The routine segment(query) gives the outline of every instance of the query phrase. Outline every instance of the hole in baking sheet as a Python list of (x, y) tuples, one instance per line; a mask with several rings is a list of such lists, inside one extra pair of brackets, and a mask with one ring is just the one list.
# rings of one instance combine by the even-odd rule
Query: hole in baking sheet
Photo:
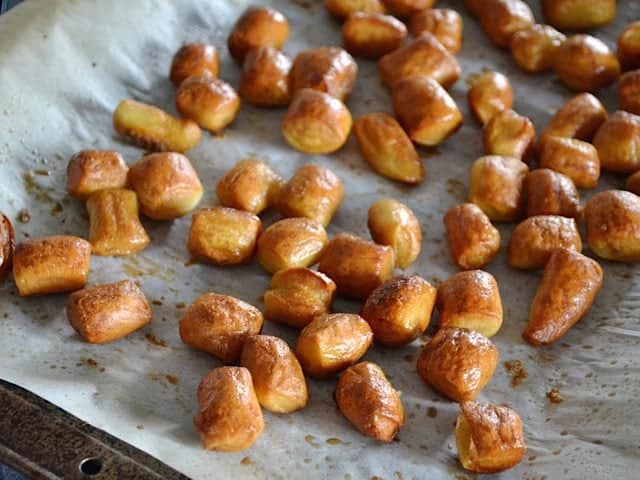
[(99, 458), (93, 457), (82, 460), (79, 465), (79, 468), (82, 473), (87, 476), (94, 476), (98, 474), (102, 471), (102, 466), (103, 468), (102, 462)]

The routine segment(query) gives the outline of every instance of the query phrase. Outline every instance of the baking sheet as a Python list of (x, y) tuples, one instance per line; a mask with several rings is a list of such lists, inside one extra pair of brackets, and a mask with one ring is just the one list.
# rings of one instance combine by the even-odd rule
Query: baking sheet
[[(186, 239), (190, 221), (189, 217), (166, 223), (143, 221), (152, 239), (151, 246), (136, 256), (120, 258), (92, 258), (90, 285), (133, 277), (153, 302), (154, 320), (150, 326), (111, 345), (93, 346), (82, 343), (65, 320), (63, 295), (20, 300), (11, 281), (0, 286), (0, 377), (30, 389), (81, 418), (137, 446), (191, 477), (198, 478), (349, 478), (419, 479), (472, 478), (457, 465), (453, 427), (458, 407), (424, 385), (415, 372), (415, 359), (428, 336), (401, 349), (373, 348), (364, 358), (381, 364), (402, 396), (408, 420), (395, 442), (384, 446), (357, 433), (340, 414), (331, 398), (336, 379), (309, 382), (311, 401), (304, 411), (284, 416), (265, 413), (266, 431), (251, 449), (235, 454), (203, 452), (192, 424), (197, 383), (219, 361), (186, 347), (179, 341), (177, 325), (185, 306), (207, 291), (233, 295), (262, 307), (260, 298), (270, 279), (256, 263), (232, 269), (187, 264)], [(26, 207), (32, 220), (25, 224), (16, 221), (17, 239), (60, 233), (87, 236), (88, 220), (83, 205), (65, 196), (65, 169), (70, 154), (84, 148), (112, 148), (121, 151), (130, 164), (143, 152), (121, 142), (111, 127), (111, 113), (121, 98), (132, 97), (173, 111), (174, 89), (166, 77), (173, 52), (185, 41), (205, 41), (222, 47), (221, 77), (237, 85), (239, 71), (223, 48), (230, 26), (249, 2), (242, 0), (149, 1), (28, 0), (0, 20), (0, 207), (14, 219)], [(636, 266), (605, 264), (605, 284), (594, 308), (560, 343), (537, 350), (525, 344), (520, 337), (540, 274), (507, 269), (504, 250), (487, 269), (498, 278), (505, 307), (505, 324), (494, 340), (500, 351), (500, 366), (479, 399), (509, 403), (523, 417), (529, 451), (518, 467), (494, 478), (636, 478), (640, 462), (640, 326), (640, 277)], [(459, 57), (465, 73), (451, 91), (465, 114), (465, 124), (456, 136), (434, 150), (422, 150), (429, 178), (418, 188), (402, 187), (374, 174), (360, 157), (353, 139), (332, 156), (308, 156), (289, 149), (278, 131), (283, 113), (244, 106), (236, 122), (220, 138), (205, 134), (201, 143), (188, 154), (207, 189), (200, 206), (216, 204), (214, 188), (217, 179), (239, 159), (257, 155), (286, 177), (307, 161), (329, 166), (345, 181), (346, 197), (328, 232), (350, 231), (367, 237), (366, 210), (377, 199), (390, 196), (408, 204), (418, 215), (424, 230), (423, 252), (410, 269), (436, 284), (457, 271), (449, 258), (442, 223), (443, 213), (466, 197), (470, 162), (482, 154), (481, 131), (469, 114), (465, 98), (468, 77), (486, 67), (507, 73), (516, 89), (516, 110), (532, 118), (539, 130), (571, 93), (550, 75), (527, 77), (519, 72), (508, 54), (493, 47), (459, 2), (441, 1), (438, 5), (459, 8), (465, 19), (465, 47)], [(290, 55), (310, 46), (339, 43), (339, 25), (326, 15), (319, 0), (275, 0), (267, 3), (287, 14), (293, 32), (284, 49)], [(359, 61), (360, 76), (349, 106), (355, 116), (374, 110), (390, 110), (389, 94), (380, 84), (373, 62)], [(640, 3), (623, 1), (616, 23), (597, 33), (611, 45), (624, 24), (640, 17)], [(529, 376), (516, 388), (502, 362), (520, 360)], [(295, 346), (295, 331), (265, 323), (265, 332), (281, 336)], [(336, 311), (358, 311), (358, 303), (338, 300)], [(556, 387), (565, 401), (553, 405), (544, 394)], [(605, 176), (599, 188), (623, 185), (623, 179)], [(603, 96), (610, 111), (616, 108), (613, 88)], [(273, 212), (262, 215), (265, 226), (277, 218)], [(505, 245), (511, 228), (500, 227)]]

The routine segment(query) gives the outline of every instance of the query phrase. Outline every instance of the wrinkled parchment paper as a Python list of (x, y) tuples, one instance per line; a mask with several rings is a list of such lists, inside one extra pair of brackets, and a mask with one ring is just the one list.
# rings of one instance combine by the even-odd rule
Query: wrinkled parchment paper
[[(427, 337), (401, 349), (373, 348), (365, 358), (381, 364), (402, 396), (408, 420), (397, 441), (385, 446), (360, 435), (339, 413), (332, 398), (335, 380), (309, 381), (311, 400), (305, 411), (283, 416), (266, 413), (265, 433), (251, 449), (236, 454), (203, 452), (192, 424), (198, 381), (220, 362), (180, 343), (177, 326), (185, 306), (209, 290), (229, 294), (258, 305), (269, 279), (256, 263), (234, 269), (185, 264), (189, 260), (185, 246), (190, 217), (166, 223), (144, 222), (154, 243), (138, 255), (121, 258), (92, 257), (90, 284), (135, 278), (153, 303), (154, 319), (150, 326), (113, 344), (97, 347), (82, 343), (65, 320), (63, 295), (20, 300), (10, 280), (0, 287), (0, 377), (26, 387), (83, 419), (131, 443), (194, 478), (242, 478), (421, 479), (470, 478), (457, 464), (453, 431), (458, 406), (426, 387), (415, 373), (415, 359)], [(237, 86), (239, 69), (230, 59), (224, 44), (229, 28), (248, 3), (244, 0), (27, 1), (0, 20), (0, 208), (16, 219), (20, 210), (27, 209), (32, 220), (25, 224), (16, 221), (17, 239), (60, 233), (87, 236), (89, 223), (83, 206), (65, 195), (65, 169), (70, 154), (84, 148), (112, 148), (121, 151), (130, 164), (143, 152), (120, 141), (111, 126), (111, 112), (121, 99), (129, 96), (174, 111), (174, 89), (166, 77), (173, 52), (185, 41), (207, 41), (222, 48), (221, 77)], [(523, 417), (529, 450), (520, 466), (494, 478), (637, 478), (640, 465), (640, 325), (640, 278), (637, 267), (605, 263), (605, 284), (593, 310), (555, 346), (537, 349), (527, 346), (520, 337), (540, 274), (510, 270), (503, 252), (487, 269), (498, 278), (505, 307), (505, 324), (494, 339), (500, 351), (500, 366), (480, 399), (511, 404)], [(527, 77), (519, 72), (508, 54), (493, 47), (475, 21), (465, 14), (465, 45), (460, 57), (465, 74), (451, 91), (465, 113), (465, 124), (458, 134), (435, 150), (421, 150), (429, 176), (421, 186), (408, 189), (378, 176), (364, 163), (353, 140), (332, 156), (309, 156), (294, 151), (284, 144), (278, 128), (284, 111), (261, 110), (244, 105), (236, 122), (220, 138), (207, 135), (189, 154), (207, 190), (200, 206), (216, 204), (214, 189), (217, 179), (238, 160), (253, 155), (267, 161), (285, 177), (307, 161), (329, 166), (345, 181), (347, 195), (328, 232), (350, 231), (366, 236), (366, 208), (380, 197), (395, 197), (411, 206), (421, 221), (424, 233), (423, 252), (411, 269), (437, 285), (456, 271), (449, 257), (441, 219), (445, 211), (466, 197), (470, 162), (482, 154), (481, 131), (468, 112), (465, 96), (469, 76), (486, 68), (501, 70), (511, 78), (517, 94), (515, 109), (533, 119), (539, 131), (571, 93), (550, 75)], [(326, 15), (319, 0), (281, 0), (266, 2), (287, 14), (293, 32), (284, 49), (290, 55), (311, 46), (340, 43), (339, 25)], [(361, 72), (349, 106), (355, 116), (376, 110), (390, 110), (390, 97), (378, 79), (373, 62), (359, 61)], [(620, 0), (617, 22), (597, 33), (611, 45), (624, 24), (640, 17), (640, 3)], [(515, 387), (502, 362), (520, 360), (529, 376)], [(264, 332), (282, 336), (294, 347), (296, 332), (267, 323)], [(565, 401), (553, 405), (544, 394), (556, 387)], [(335, 310), (358, 311), (359, 304), (338, 300)], [(623, 186), (623, 179), (605, 176), (600, 187)], [(603, 94), (610, 111), (617, 107), (613, 88)], [(439, 5), (463, 10), (462, 1), (440, 1)], [(273, 212), (262, 216), (266, 226), (277, 218)], [(500, 227), (506, 246), (511, 226)]]

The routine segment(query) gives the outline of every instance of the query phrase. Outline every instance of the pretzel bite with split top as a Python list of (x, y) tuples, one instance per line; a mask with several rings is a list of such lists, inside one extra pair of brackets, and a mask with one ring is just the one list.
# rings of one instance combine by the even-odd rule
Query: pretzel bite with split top
[(296, 92), (287, 111), (281, 127), (282, 134), (291, 147), (304, 153), (317, 154), (330, 154), (341, 148), (347, 141), (352, 125), (352, 116), (346, 106), (339, 100), (328, 94), (315, 90), (306, 88)]
[(397, 346), (410, 343), (425, 332), (430, 322), (436, 299), (436, 289), (418, 275), (407, 277), (395, 277), (376, 288), (368, 297), (360, 313), (372, 328), (376, 342), (384, 345)]
[(376, 202), (368, 209), (368, 226), (372, 239), (377, 243), (391, 246), (395, 253), (397, 267), (404, 269), (408, 267), (416, 260), (420, 253), (422, 241), (422, 235), (420, 225), (415, 215), (410, 208), (394, 199), (384, 199)]
[(640, 116), (622, 111), (618, 111), (613, 114), (602, 124), (593, 140), (593, 145), (597, 151), (602, 169), (622, 174), (630, 174), (640, 170)]
[(343, 183), (335, 173), (325, 167), (308, 164), (300, 167), (284, 186), (280, 192), (276, 207), (284, 217), (305, 217), (316, 221), (327, 227), (344, 197), (344, 190)]
[(462, 124), (463, 116), (455, 102), (444, 88), (431, 78), (423, 76), (411, 76), (398, 81), (392, 89), (392, 96), (393, 108), (400, 123), (413, 141), (423, 146), (435, 146), (441, 143), (456, 132)]
[(201, 127), (215, 133), (221, 131), (235, 120), (240, 107), (240, 100), (235, 90), (228, 84), (222, 80), (211, 76), (202, 76), (200, 77), (190, 77), (181, 83), (176, 94), (176, 106), (181, 115), (194, 121)]
[(565, 175), (570, 178), (577, 187), (584, 188), (593, 188), (597, 185), (600, 175), (601, 162), (598, 152), (594, 146), (584, 141), (572, 138), (554, 137), (547, 137), (541, 146), (538, 160), (540, 167), (548, 168)]
[(533, 124), (530, 119), (521, 115), (510, 109), (495, 113), (485, 126), (483, 135), (485, 155), (498, 155), (525, 160), (533, 151), (535, 143), (535, 130)]
[(373, 340), (373, 333), (367, 322), (360, 315), (341, 313), (318, 316), (300, 332), (296, 348), (296, 354), (305, 373), (309, 376), (315, 378), (325, 378), (340, 371), (358, 361), (368, 350)]
[(291, 97), (289, 74), (292, 64), (290, 59), (280, 51), (272, 47), (261, 47), (248, 51), (243, 64), (240, 82), (239, 93), (242, 98), (253, 105), (268, 107), (277, 107), (289, 105)]
[(552, 252), (557, 248), (564, 248), (580, 252), (582, 248), (582, 243), (575, 219), (560, 216), (548, 215), (540, 215), (527, 218), (516, 226), (512, 233), (508, 248), (508, 259), (509, 265), (515, 268), (533, 270), (543, 268), (546, 264)]
[(414, 76), (431, 78), (446, 88), (452, 86), (460, 77), (461, 69), (457, 60), (434, 36), (427, 32), (421, 35), (410, 43), (395, 50), (380, 58), (378, 62), (378, 69), (384, 83), (389, 87), (393, 88), (395, 84), (404, 78)]
[(404, 410), (399, 393), (393, 387), (379, 366), (370, 362), (361, 362), (346, 369), (341, 375), (337, 384), (334, 397), (341, 412), (362, 434), (383, 442), (389, 442), (393, 440), (403, 425), (405, 420)]
[(192, 211), (198, 204), (203, 194), (203, 188), (197, 173), (188, 158), (178, 153), (156, 153), (145, 156), (131, 167), (128, 174), (128, 184), (137, 194), (142, 213), (153, 220), (171, 220), (185, 215)]
[(192, 222), (187, 243), (187, 247), (190, 253), (196, 260), (217, 265), (232, 265), (241, 264), (249, 261), (255, 252), (258, 238), (262, 230), (262, 224), (260, 218), (250, 213), (230, 208), (218, 207), (213, 207), (198, 211), (193, 215)]
[(402, 46), (407, 36), (407, 29), (405, 25), (393, 16), (373, 13), (353, 13), (342, 26), (342, 43), (345, 49), (353, 55), (373, 59), (378, 58), (391, 52)]
[(303, 328), (307, 325), (316, 317), (330, 312), (336, 288), (335, 283), (327, 276), (319, 272), (306, 268), (292, 268), (278, 271), (271, 279), (268, 290), (264, 293), (265, 318), (273, 322), (287, 325), (296, 328)]
[(86, 204), (89, 215), (90, 225), (89, 240), (91, 244), (93, 254), (103, 256), (116, 256), (133, 254), (145, 248), (150, 243), (150, 239), (140, 221), (138, 215), (138, 203), (136, 193), (130, 190), (122, 189), (102, 190), (91, 195)]
[(66, 188), (69, 195), (79, 200), (85, 200), (92, 194), (101, 190), (126, 187), (128, 168), (122, 156), (117, 152), (109, 150), (85, 150), (72, 155), (67, 168), (67, 179)]
[(586, 221), (587, 241), (592, 251), (600, 257), (611, 261), (632, 262), (640, 260), (640, 197), (630, 192), (618, 190), (609, 190), (594, 195), (586, 204), (584, 215)]
[(0, 281), (4, 279), (11, 270), (12, 268), (13, 255), (15, 247), (14, 229), (12, 223), (8, 217), (1, 212), (0, 213)]
[(79, 289), (85, 286), (89, 270), (91, 249), (90, 243), (81, 238), (73, 236), (49, 236), (27, 241), (16, 246), (13, 257), (13, 277), (20, 296), (31, 296), (60, 293)]
[(536, 22), (532, 12), (527, 3), (521, 0), (484, 0), (478, 8), (477, 15), (482, 26), (492, 42), (497, 46), (501, 48), (508, 48), (513, 35), (517, 32), (530, 27)]
[(72, 293), (68, 298), (66, 304), (66, 312), (68, 321), (81, 338), (87, 342), (101, 344), (118, 340), (150, 323), (152, 319), (152, 310), (144, 294), (136, 284), (130, 280), (124, 280), (119, 282), (89, 287)]
[(213, 77), (217, 77), (219, 72), (219, 54), (218, 49), (214, 46), (203, 43), (190, 43), (182, 46), (176, 53), (173, 58), (170, 70), (170, 81), (177, 87), (187, 78), (193, 76), (204, 76), (209, 75)]
[(284, 180), (272, 170), (269, 165), (257, 159), (246, 159), (240, 161), (226, 173), (218, 182), (216, 186), (216, 193), (221, 205), (249, 212), (258, 215), (275, 202), (284, 184)]
[(452, 55), (457, 53), (462, 49), (463, 26), (462, 17), (455, 10), (443, 8), (439, 9), (435, 8), (430, 8), (422, 10), (411, 17), (410, 22), (411, 32), (413, 36), (417, 38), (424, 33), (431, 33)]
[(359, 147), (364, 157), (376, 172), (390, 179), (409, 184), (418, 184), (424, 180), (425, 173), (423, 163), (410, 139), (395, 118), (385, 112), (367, 113), (355, 121), (353, 130)]
[(460, 269), (470, 270), (480, 268), (489, 263), (498, 252), (500, 248), (501, 239), (499, 231), (493, 226), (490, 220), (478, 206), (472, 203), (465, 203), (456, 206), (449, 210), (444, 217), (444, 221), (448, 242), (449, 249), (453, 260)]
[(581, 213), (580, 197), (575, 184), (568, 176), (547, 168), (539, 168), (528, 173), (524, 181), (524, 189), (526, 196), (525, 217), (531, 217), (537, 215), (558, 215), (579, 220)]
[(324, 5), (327, 11), (333, 16), (340, 20), (346, 20), (350, 15), (361, 12), (364, 13), (371, 13), (384, 14), (386, 10), (382, 0), (324, 0)]
[(607, 118), (607, 112), (601, 102), (593, 95), (589, 93), (581, 93), (566, 102), (554, 115), (541, 135), (538, 144), (540, 148), (548, 137), (558, 137), (573, 138), (589, 142), (602, 124)]
[(194, 419), (194, 424), (200, 436), (204, 449), (225, 452), (232, 452), (244, 450), (254, 444), (264, 429), (264, 419), (249, 370), (243, 367), (228, 366), (216, 368), (208, 373), (200, 382), (197, 393), (199, 406)]
[(603, 279), (603, 271), (600, 265), (594, 260), (587, 257), (576, 251), (562, 248), (553, 251), (548, 261), (530, 309), (529, 321), (523, 335), (524, 339), (534, 346), (547, 345), (553, 343), (566, 334), (568, 330), (580, 320), (590, 309), (602, 285)]
[(529, 170), (526, 164), (516, 158), (496, 156), (485, 156), (476, 160), (471, 167), (471, 175), (469, 200), (479, 206), (492, 221), (501, 222), (512, 222), (518, 219), (522, 212), (524, 198), (523, 191), (523, 181)]
[(358, 72), (358, 66), (352, 56), (340, 47), (317, 47), (300, 53), (295, 57), (290, 74), (291, 90), (293, 94), (303, 89), (310, 89), (325, 93), (344, 102), (349, 96), (355, 84)]
[(540, 73), (549, 71), (553, 68), (554, 60), (556, 54), (559, 48), (566, 39), (565, 35), (548, 25), (536, 24), (526, 29), (515, 32), (512, 37), (510, 43), (511, 54), (515, 61), (522, 70), (527, 73)]
[(514, 94), (510, 82), (506, 76), (498, 72), (490, 71), (481, 74), (473, 80), (468, 93), (468, 100), (470, 108), (474, 116), (482, 125), (486, 125), (495, 115), (503, 111), (511, 109), (514, 101)]
[(439, 328), (453, 327), (470, 329), (480, 333), (486, 337), (491, 337), (499, 331), (503, 321), (503, 308), (500, 293), (496, 279), (490, 273), (480, 270), (470, 270), (455, 274), (440, 285), (437, 294), (437, 304), (439, 312)]
[(318, 269), (332, 279), (336, 284), (338, 293), (348, 297), (364, 299), (376, 288), (392, 277), (395, 263), (394, 250), (388, 246), (379, 245), (375, 243), (353, 235), (342, 233), (335, 236), (328, 244), (322, 255)]
[(523, 459), (526, 452), (526, 448), (522, 422), (518, 414), (506, 405), (499, 405), (469, 401), (465, 401), (460, 404), (461, 410), (457, 420), (455, 431), (458, 454), (460, 462), (466, 470), (478, 473), (494, 473), (506, 470), (515, 466)]
[(192, 148), (200, 141), (201, 131), (197, 123), (192, 120), (177, 118), (156, 107), (129, 99), (124, 99), (117, 107), (113, 115), (113, 122), (115, 130), (126, 139), (143, 148), (154, 151), (169, 151), (183, 153)]
[(271, 273), (290, 268), (311, 266), (317, 262), (327, 243), (327, 234), (322, 224), (307, 218), (285, 218), (271, 225), (260, 235), (257, 245), (257, 258), (264, 269)]
[(417, 372), (423, 380), (437, 391), (457, 402), (475, 399), (483, 388), (488, 384), (495, 370), (498, 360), (498, 350), (490, 340), (481, 334), (473, 330), (445, 327), (440, 329), (432, 339), (424, 347), (417, 361)]
[(274, 413), (290, 413), (304, 408), (308, 401), (308, 394), (307, 387), (303, 372), (298, 360), (285, 341), (277, 337), (266, 335), (256, 335), (247, 338), (242, 351), (240, 362), (242, 366), (248, 369), (251, 374), (257, 398), (261, 406)]
[(289, 35), (289, 23), (283, 14), (272, 8), (265, 7), (249, 6), (239, 18), (232, 29), (227, 41), (227, 44), (232, 57), (239, 63), (243, 62), (247, 53), (254, 48), (263, 47), (272, 47), (280, 49), (287, 40)]
[(208, 353), (227, 363), (236, 362), (240, 357), (245, 342), (248, 337), (259, 334), (262, 328), (263, 320), (261, 312), (252, 305), (231, 296), (209, 293), (198, 298), (187, 310), (179, 323), (179, 331), (182, 342), (194, 348)]

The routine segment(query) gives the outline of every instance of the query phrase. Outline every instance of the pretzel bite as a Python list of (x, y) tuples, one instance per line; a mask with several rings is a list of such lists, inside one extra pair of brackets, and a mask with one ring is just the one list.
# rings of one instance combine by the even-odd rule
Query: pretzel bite
[(115, 130), (127, 140), (147, 150), (160, 151), (186, 152), (192, 148), (200, 141), (201, 131), (197, 123), (192, 120), (177, 118), (156, 107), (129, 99), (124, 99), (117, 107), (113, 115), (113, 123)]
[(538, 215), (558, 215), (579, 220), (581, 213), (580, 198), (575, 184), (568, 176), (546, 168), (539, 168), (528, 173), (524, 181), (524, 191), (526, 195), (525, 217), (530, 217)]
[(455, 102), (443, 87), (431, 78), (423, 76), (413, 76), (404, 78), (395, 84), (392, 91), (393, 108), (400, 123), (413, 141), (421, 145), (430, 146), (435, 146), (441, 143), (456, 132), (462, 124), (463, 116)]
[(616, 56), (603, 41), (589, 35), (579, 34), (568, 37), (557, 50), (554, 60), (554, 70), (563, 82), (570, 88), (577, 91), (593, 92), (605, 87), (617, 80), (620, 74), (620, 65)]
[(330, 313), (336, 287), (335, 283), (327, 276), (319, 272), (306, 268), (292, 268), (277, 272), (272, 278), (268, 290), (264, 293), (265, 316), (267, 320), (297, 328), (303, 328), (311, 322), (317, 316)]
[(263, 324), (263, 317), (260, 311), (252, 305), (231, 296), (212, 293), (207, 293), (196, 300), (188, 309), (179, 323), (179, 331), (182, 341), (194, 348), (208, 353), (227, 363), (236, 362), (240, 357), (245, 342), (248, 337), (259, 334)]
[(597, 97), (589, 93), (582, 93), (577, 95), (565, 103), (554, 115), (540, 137), (539, 145), (542, 146), (547, 138), (556, 136), (559, 137), (574, 138), (590, 142), (601, 125), (607, 118), (607, 113), (604, 107)]
[(499, 155), (517, 158), (521, 160), (526, 159), (532, 153), (535, 142), (535, 130), (533, 124), (530, 119), (521, 115), (510, 109), (506, 109), (493, 115), (484, 128), (484, 150), (487, 155)]
[(239, 63), (243, 63), (246, 55), (250, 50), (260, 47), (272, 47), (280, 49), (287, 40), (289, 35), (289, 25), (287, 20), (284, 15), (272, 8), (265, 7), (249, 6), (239, 18), (232, 29), (227, 41), (227, 44), (232, 57)]
[(490, 220), (497, 222), (513, 222), (520, 217), (524, 201), (523, 188), (524, 179), (529, 170), (526, 164), (516, 158), (496, 156), (479, 157), (473, 164), (471, 168), (471, 174), (469, 200), (480, 207)]
[(318, 47), (299, 53), (295, 58), (290, 73), (291, 89), (293, 93), (303, 89), (312, 89), (332, 96), (343, 102), (347, 100), (355, 84), (358, 72), (358, 66), (352, 56), (340, 47)]
[(392, 277), (395, 263), (394, 251), (392, 247), (380, 245), (353, 235), (343, 233), (335, 236), (329, 243), (324, 251), (318, 268), (320, 272), (324, 273), (336, 283), (338, 293), (343, 296), (355, 298), (364, 299), (376, 288)]
[(376, 202), (368, 209), (368, 226), (372, 239), (377, 243), (391, 246), (395, 252), (396, 266), (403, 269), (411, 265), (419, 255), (421, 249), (422, 235), (419, 222), (410, 208), (394, 199), (384, 199)]
[(600, 27), (613, 21), (616, 16), (616, 0), (542, 0), (542, 5), (543, 15), (549, 23), (560, 30), (569, 31), (585, 31)]
[(373, 333), (369, 325), (363, 318), (355, 314), (338, 313), (318, 316), (301, 331), (297, 341), (296, 354), (305, 373), (309, 376), (315, 378), (325, 378), (340, 371), (358, 361), (368, 350), (373, 340)]
[(469, 401), (460, 403), (461, 410), (457, 420), (455, 431), (457, 449), (460, 462), (466, 470), (478, 473), (493, 473), (503, 471), (513, 467), (519, 463), (525, 455), (526, 451), (522, 422), (518, 414), (506, 405), (499, 405)]
[(198, 397), (199, 407), (194, 419), (194, 424), (200, 436), (204, 449), (226, 452), (240, 451), (253, 445), (264, 429), (264, 421), (250, 372), (246, 368), (229, 366), (216, 368), (208, 373), (201, 381), (198, 388)]
[(383, 442), (391, 442), (404, 424), (405, 418), (404, 411), (399, 392), (395, 390), (379, 366), (370, 362), (361, 362), (346, 369), (341, 375), (337, 383), (334, 397), (341, 412), (362, 434)]
[(409, 184), (417, 184), (423, 182), (425, 174), (423, 164), (413, 144), (398, 122), (390, 115), (380, 112), (366, 114), (355, 121), (353, 129), (357, 142), (364, 157), (374, 170), (387, 178)]
[(444, 221), (450, 253), (453, 260), (459, 268), (467, 270), (480, 268), (489, 263), (499, 251), (501, 239), (500, 234), (480, 207), (472, 203), (463, 203), (450, 209), (444, 217)]
[(213, 207), (200, 210), (193, 214), (187, 245), (190, 254), (196, 259), (203, 262), (218, 265), (234, 265), (248, 262), (255, 252), (258, 238), (263, 229), (260, 218), (250, 213), (230, 208), (218, 207)]
[(378, 69), (384, 83), (391, 88), (399, 81), (409, 76), (423, 76), (431, 78), (439, 83), (445, 88), (452, 86), (460, 77), (461, 71), (460, 65), (454, 56), (446, 50), (444, 46), (430, 33), (424, 33), (410, 43), (395, 50), (380, 58), (378, 62)]
[(508, 259), (509, 265), (515, 268), (531, 270), (543, 268), (546, 264), (553, 250), (557, 248), (564, 248), (582, 252), (582, 242), (575, 219), (551, 215), (540, 215), (527, 218), (516, 226), (511, 236), (508, 248)]
[(565, 175), (570, 178), (577, 187), (584, 188), (593, 188), (597, 185), (600, 175), (600, 158), (595, 147), (589, 143), (578, 139), (559, 137), (547, 137), (541, 145), (540, 152), (538, 160), (540, 167), (548, 168)]
[(298, 360), (285, 341), (277, 337), (266, 335), (258, 335), (247, 338), (242, 351), (240, 363), (251, 373), (256, 394), (261, 406), (274, 413), (290, 413), (305, 407), (308, 401), (308, 394), (307, 387), (303, 372)]
[(430, 33), (452, 54), (458, 53), (462, 49), (463, 27), (462, 17), (454, 10), (445, 8), (423, 9), (411, 17), (410, 22), (410, 27), (412, 35), (417, 38), (424, 33)]
[[(636, 70), (630, 71), (622, 75), (618, 83), (619, 104), (621, 109), (636, 115), (640, 115), (640, 69)], [(640, 35), (640, 27), (639, 29), (639, 37)]]
[(246, 211), (257, 215), (275, 202), (284, 184), (283, 179), (273, 171), (269, 165), (257, 159), (246, 159), (240, 161), (225, 174), (218, 182), (216, 186), (216, 193), (221, 205)]
[(368, 297), (362, 309), (361, 314), (371, 327), (374, 333), (374, 338), (377, 343), (393, 346), (409, 344), (425, 332), (430, 322), (436, 299), (436, 289), (425, 280), (416, 275), (405, 277), (395, 277), (376, 288)]
[(535, 22), (533, 14), (527, 3), (521, 0), (485, 0), (479, 8), (477, 14), (480, 23), (492, 42), (497, 46), (501, 48), (508, 48), (513, 35), (517, 32), (531, 27)]
[(378, 58), (391, 52), (402, 46), (407, 36), (407, 29), (405, 25), (393, 16), (376, 13), (353, 13), (342, 26), (342, 43), (345, 49), (353, 55), (373, 59)]
[(203, 43), (190, 43), (182, 46), (176, 53), (173, 58), (170, 70), (170, 81), (177, 87), (187, 78), (193, 76), (204, 76), (209, 75), (217, 78), (219, 71), (219, 54), (218, 49), (214, 46)]
[(239, 93), (242, 98), (253, 105), (268, 107), (274, 107), (285, 106), (289, 104), (291, 97), (289, 74), (292, 64), (290, 59), (276, 48), (270, 47), (261, 47), (248, 51), (243, 64), (240, 82)]
[(395, 16), (402, 17), (409, 17), (425, 9), (431, 8), (434, 4), (436, 0), (382, 0), (387, 9)]
[(79, 237), (62, 235), (37, 238), (16, 245), (13, 257), (13, 277), (20, 296), (32, 296), (59, 293), (81, 289), (85, 286), (89, 269), (91, 249), (90, 243)]
[(587, 202), (584, 215), (586, 220), (587, 240), (589, 246), (594, 253), (603, 259), (624, 262), (634, 262), (640, 260), (640, 197), (630, 192), (618, 190), (611, 190), (597, 193)]
[(367, 13), (376, 13), (383, 14), (386, 10), (382, 0), (324, 0), (324, 6), (329, 13), (340, 20), (345, 20), (352, 14), (360, 12)]
[(9, 218), (0, 211), (0, 280), (4, 279), (11, 270), (15, 245), (14, 231), (12, 223)]
[(602, 124), (593, 140), (593, 145), (597, 151), (602, 169), (622, 174), (630, 174), (640, 170), (640, 116), (622, 111), (618, 111), (613, 114)]
[(296, 92), (289, 106), (281, 127), (282, 134), (287, 142), (295, 149), (304, 153), (319, 154), (327, 154), (335, 152), (345, 144), (348, 138), (352, 124), (351, 114), (345, 105), (339, 100), (326, 93), (311, 89), (303, 89)]
[(176, 106), (181, 115), (194, 121), (201, 127), (212, 132), (219, 132), (233, 122), (237, 115), (240, 107), (240, 100), (235, 90), (228, 84), (222, 80), (211, 76), (204, 76), (200, 77), (188, 77), (179, 87), (176, 94)]
[(93, 254), (103, 256), (116, 256), (133, 254), (143, 249), (150, 243), (150, 239), (140, 221), (138, 215), (138, 203), (136, 193), (130, 190), (122, 189), (98, 191), (89, 197), (86, 204), (90, 220), (90, 228), (89, 239)]
[(123, 280), (115, 283), (106, 284), (85, 288), (69, 295), (66, 304), (66, 312), (69, 323), (82, 339), (90, 343), (104, 344), (120, 339), (151, 322), (152, 318), (152, 310), (144, 294), (132, 280)]
[(549, 258), (532, 304), (528, 324), (524, 331), (523, 336), (526, 341), (535, 346), (551, 344), (560, 338), (587, 313), (594, 301), (602, 285), (603, 279), (603, 272), (601, 267), (596, 261), (585, 256), (578, 252), (567, 249), (555, 249)]
[(439, 329), (433, 338), (424, 347), (417, 361), (417, 372), (426, 383), (439, 392), (457, 402), (475, 399), (483, 388), (488, 384), (495, 370), (498, 360), (498, 350), (490, 340), (481, 334), (473, 330), (449, 327)]
[(488, 123), (496, 114), (505, 110), (509, 110), (513, 106), (514, 96), (511, 85), (507, 77), (499, 72), (488, 71), (481, 74), (474, 79), (468, 92), (468, 100), (471, 111), (477, 120), (484, 125)]
[(455, 327), (473, 330), (487, 337), (495, 335), (499, 330), (503, 321), (503, 310), (500, 293), (497, 282), (491, 274), (481, 270), (470, 270), (455, 274), (439, 286), (437, 293), (437, 304), (439, 312), (439, 328)]
[(203, 188), (196, 172), (187, 157), (178, 153), (156, 153), (145, 156), (131, 167), (128, 173), (128, 186), (137, 193), (140, 204), (141, 210), (146, 216), (154, 220), (171, 220), (185, 215), (192, 211), (198, 204), (203, 194)]
[(512, 37), (510, 43), (510, 48), (512, 56), (517, 64), (524, 72), (531, 73), (540, 73), (550, 71), (553, 67), (555, 55), (562, 43), (566, 40), (566, 36), (549, 25), (536, 24), (526, 29), (515, 32)]
[(327, 234), (323, 226), (314, 220), (306, 218), (285, 218), (271, 225), (260, 235), (257, 245), (257, 257), (259, 262), (268, 272), (273, 273), (290, 268), (311, 266), (317, 262), (327, 243)]
[(281, 214), (286, 217), (305, 217), (316, 221), (327, 227), (344, 197), (344, 188), (341, 180), (332, 171), (325, 167), (307, 164), (301, 167), (296, 172), (283, 187), (276, 205)]
[(626, 190), (627, 190), (637, 195), (640, 195), (640, 169), (639, 171), (630, 176), (627, 180), (626, 185)]
[(79, 200), (85, 200), (92, 194), (101, 190), (116, 188), (122, 188), (126, 185), (128, 169), (122, 156), (117, 152), (109, 150), (85, 150), (72, 155), (67, 168), (67, 179), (66, 188), (69, 195)]
[(624, 70), (631, 70), (640, 68), (640, 20), (638, 20), (629, 24), (619, 36), (617, 44), (617, 52), (618, 58)]

